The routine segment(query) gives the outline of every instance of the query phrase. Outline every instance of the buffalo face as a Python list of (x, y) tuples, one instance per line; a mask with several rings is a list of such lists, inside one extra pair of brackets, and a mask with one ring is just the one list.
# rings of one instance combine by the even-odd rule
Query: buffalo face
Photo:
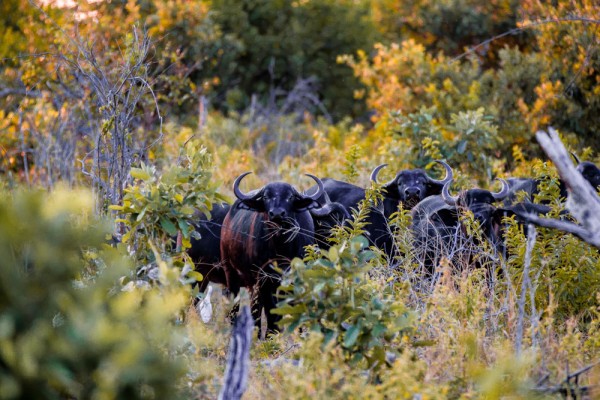
[[(412, 209), (414, 206), (425, 198), (430, 196), (440, 194), (444, 184), (452, 179), (452, 171), (449, 165), (442, 161), (435, 161), (443, 165), (446, 170), (446, 177), (442, 180), (436, 180), (428, 176), (422, 169), (404, 170), (398, 173), (394, 179), (382, 185), (386, 192), (385, 196), (386, 200), (392, 200), (396, 203), (392, 210), (387, 210), (388, 205), (384, 205), (386, 215), (396, 211), (398, 203), (402, 203), (406, 209)], [(387, 164), (382, 164), (373, 170), (371, 177), (372, 181), (377, 182), (377, 173)]]
[(462, 192), (457, 196), (451, 196), (449, 192), (450, 183), (445, 184), (442, 191), (442, 197), (448, 205), (460, 207), (470, 210), (473, 214), (476, 221), (478, 221), (485, 236), (494, 244), (499, 244), (498, 230), (495, 225), (497, 220), (496, 215), (496, 208), (493, 203), (504, 199), (510, 194), (510, 188), (508, 183), (501, 178), (502, 188), (500, 192), (492, 192), (488, 190), (480, 189), (472, 189)]
[(310, 210), (314, 208), (319, 208), (319, 203), (315, 200), (323, 194), (323, 184), (317, 177), (307, 174), (316, 181), (319, 187), (317, 191), (314, 195), (307, 195), (299, 193), (292, 185), (282, 182), (277, 182), (271, 183), (256, 191), (248, 195), (243, 193), (239, 188), (239, 184), (244, 177), (251, 172), (246, 172), (238, 177), (234, 183), (234, 192), (239, 201), (238, 207), (245, 209), (263, 213), (266, 213), (269, 221), (279, 224), (295, 216), (295, 214)]

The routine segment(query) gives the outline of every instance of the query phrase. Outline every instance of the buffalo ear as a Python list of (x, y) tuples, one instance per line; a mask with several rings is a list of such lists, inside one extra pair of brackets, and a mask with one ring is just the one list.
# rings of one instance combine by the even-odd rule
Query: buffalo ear
[(238, 208), (252, 211), (261, 212), (265, 212), (266, 210), (262, 196), (262, 195), (258, 194), (250, 198), (239, 201)]
[(319, 203), (315, 200), (314, 200), (309, 197), (304, 197), (296, 196), (293, 203), (294, 210), (297, 212), (301, 212), (321, 207)]

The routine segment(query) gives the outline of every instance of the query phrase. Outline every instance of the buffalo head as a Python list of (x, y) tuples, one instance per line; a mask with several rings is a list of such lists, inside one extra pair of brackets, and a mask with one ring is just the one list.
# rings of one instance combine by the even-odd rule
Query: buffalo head
[(317, 192), (312, 195), (301, 194), (292, 185), (282, 182), (269, 183), (260, 189), (247, 194), (243, 193), (239, 188), (240, 181), (251, 172), (245, 172), (236, 178), (233, 187), (233, 191), (239, 202), (237, 207), (249, 210), (266, 213), (270, 221), (276, 222), (280, 222), (289, 217), (293, 217), (295, 213), (307, 211), (320, 206), (317, 200), (324, 192), (323, 184), (320, 179), (315, 176), (310, 174), (305, 174), (315, 180), (318, 186)]
[[(436, 180), (427, 175), (427, 173), (421, 169), (405, 170), (399, 172), (394, 179), (382, 185), (386, 192), (386, 198), (392, 198), (399, 202), (403, 203), (405, 208), (410, 209), (423, 199), (429, 196), (440, 194), (444, 184), (452, 180), (453, 176), (452, 170), (450, 166), (444, 162), (436, 160), (436, 162), (442, 165), (446, 170), (446, 177), (441, 180)], [(377, 182), (377, 176), (380, 170), (388, 164), (382, 164), (375, 168), (371, 175), (371, 181)]]
[(470, 210), (473, 214), (475, 219), (479, 222), (483, 232), (493, 243), (497, 243), (499, 236), (499, 224), (502, 215), (494, 204), (496, 202), (504, 199), (510, 194), (510, 188), (508, 183), (503, 179), (498, 179), (502, 184), (502, 189), (498, 192), (493, 192), (483, 189), (471, 189), (460, 192), (457, 196), (450, 195), (449, 190), (450, 182), (446, 183), (442, 190), (442, 197), (446, 204), (453, 207), (459, 207)]

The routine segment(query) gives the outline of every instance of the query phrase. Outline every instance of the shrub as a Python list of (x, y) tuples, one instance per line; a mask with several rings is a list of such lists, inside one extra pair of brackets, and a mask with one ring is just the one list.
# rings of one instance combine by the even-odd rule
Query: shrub
[[(142, 164), (142, 168), (132, 168), (131, 175), (139, 182), (124, 190), (123, 204), (109, 207), (119, 213), (118, 223), (123, 223), (128, 229), (122, 237), (122, 242), (130, 246), (134, 253), (139, 275), (147, 276), (148, 272), (156, 268), (156, 250), (162, 255), (168, 256), (173, 263), (181, 268), (188, 264), (186, 271), (191, 281), (203, 279), (195, 272), (187, 272), (194, 268), (186, 256), (186, 250), (191, 247), (190, 239), (195, 233), (193, 224), (200, 213), (209, 217), (213, 202), (224, 201), (223, 197), (216, 193), (210, 170), (211, 158), (206, 149), (194, 141), (189, 141), (183, 150), (178, 164), (168, 167), (159, 175), (153, 166)], [(181, 233), (181, 246), (177, 248), (177, 235)]]
[(414, 328), (414, 315), (396, 297), (395, 292), (396, 288), (392, 285), (379, 286), (370, 281), (368, 273), (372, 266), (368, 261), (373, 257), (373, 253), (367, 249), (368, 243), (364, 237), (359, 236), (331, 247), (328, 252), (314, 254), (315, 258), (305, 263), (299, 259), (293, 260), (291, 267), (282, 279), (281, 290), (281, 299), (274, 313), (284, 316), (280, 324), (289, 332), (303, 327), (323, 334), (325, 346), (332, 341), (341, 347), (347, 361), (353, 364), (366, 365), (377, 370), (385, 366), (390, 354), (398, 354), (403, 347), (402, 341)]
[(91, 216), (92, 196), (87, 193), (62, 189), (50, 194), (39, 192), (17, 192), (13, 195), (0, 194), (0, 257), (3, 261), (0, 272), (0, 382), (2, 399), (32, 398), (173, 398), (178, 396), (176, 387), (184, 372), (183, 363), (168, 354), (176, 348), (177, 328), (174, 324), (175, 317), (188, 298), (181, 286), (171, 284), (179, 276), (162, 264), (163, 289), (120, 291), (116, 280), (131, 267), (125, 257), (112, 249), (99, 250), (108, 231), (108, 224)]

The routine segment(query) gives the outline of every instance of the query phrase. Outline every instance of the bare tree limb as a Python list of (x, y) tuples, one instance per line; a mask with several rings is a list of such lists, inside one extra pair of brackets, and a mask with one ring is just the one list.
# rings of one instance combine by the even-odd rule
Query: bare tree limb
[(531, 285), (530, 276), (529, 277), (533, 249), (535, 245), (537, 234), (533, 225), (528, 225), (527, 229), (529, 233), (527, 240), (524, 262), (523, 278), (520, 296), (518, 300), (518, 311), (517, 328), (515, 348), (518, 357), (521, 353), (522, 343), (524, 327), (525, 313), (526, 289)]
[(550, 127), (547, 133), (543, 131), (537, 131), (536, 137), (542, 148), (555, 165), (561, 178), (567, 187), (568, 194), (566, 204), (566, 208), (582, 226), (568, 222), (541, 218), (530, 214), (521, 214), (522, 217), (531, 222), (541, 226), (554, 228), (574, 234), (595, 247), (600, 248), (600, 198), (595, 189), (576, 169), (567, 150), (561, 141), (557, 131)]
[(559, 384), (541, 387), (541, 384), (546, 382), (548, 379), (548, 375), (544, 376), (538, 383), (537, 387), (532, 391), (542, 394), (560, 394), (566, 399), (576, 399), (592, 394), (597, 394), (597, 390), (600, 386), (596, 385), (580, 386), (579, 383), (579, 377), (583, 374), (600, 363), (596, 362), (571, 373), (567, 370), (566, 378)]
[(5, 88), (0, 90), (0, 97), (6, 97), (10, 95), (18, 95), (32, 97), (40, 97), (42, 96), (42, 92), (38, 90), (30, 90), (26, 88)]
[(528, 29), (534, 28), (538, 26), (554, 23), (579, 23), (600, 25), (600, 20), (589, 18), (582, 16), (570, 16), (562, 18), (549, 18), (537, 20), (509, 30), (484, 41), (476, 45), (471, 47), (466, 51), (450, 60), (449, 64), (459, 60), (483, 47), (487, 46), (489, 43), (507, 36), (518, 34)]
[(236, 319), (233, 329), (229, 350), (223, 386), (218, 398), (220, 400), (237, 400), (241, 398), (246, 389), (250, 357), (250, 350), (254, 325), (249, 306), (245, 305), (241, 307), (240, 313)]

